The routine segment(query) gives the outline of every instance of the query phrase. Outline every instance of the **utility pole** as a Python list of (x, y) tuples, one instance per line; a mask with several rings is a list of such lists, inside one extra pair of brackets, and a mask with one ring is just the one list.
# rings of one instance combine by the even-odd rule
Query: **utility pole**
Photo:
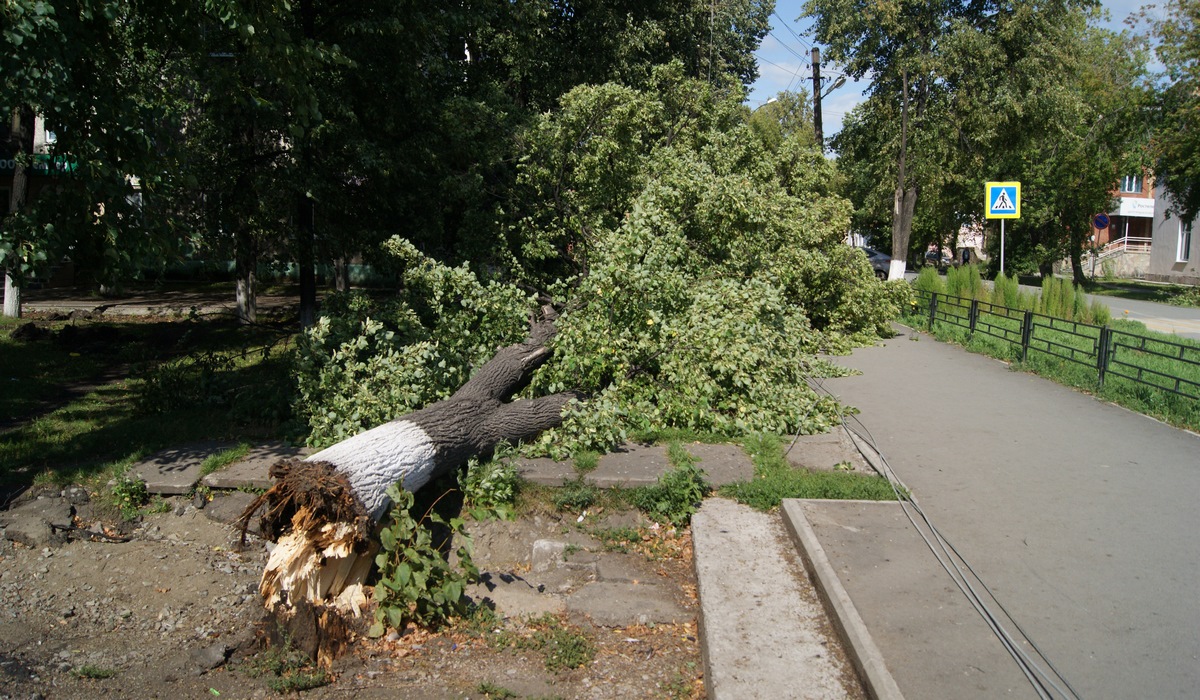
[(812, 58), (813, 88), (814, 120), (814, 128), (817, 145), (824, 151), (821, 99), (820, 56), (819, 48), (814, 46), (811, 53)]

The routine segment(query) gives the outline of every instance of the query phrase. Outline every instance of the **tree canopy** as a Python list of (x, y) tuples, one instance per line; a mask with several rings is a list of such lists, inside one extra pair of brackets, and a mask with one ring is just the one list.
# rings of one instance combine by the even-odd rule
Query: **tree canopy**
[(983, 183), (989, 180), (1017, 180), (1023, 183), (1023, 218), (1009, 225), (1022, 267), (1048, 269), (1050, 263), (1072, 252), (1078, 273), (1078, 254), (1088, 236), (1090, 215), (1110, 208), (1111, 193), (1120, 174), (1139, 161), (1149, 132), (1144, 109), (1146, 55), (1142, 44), (1129, 36), (1096, 28), (1093, 2), (939, 3), (809, 1), (805, 11), (814, 17), (817, 40), (830, 43), (829, 57), (844, 63), (848, 75), (872, 78), (867, 99), (852, 112), (834, 142), (850, 199), (855, 202), (855, 227), (893, 243), (893, 257), (903, 259), (929, 244), (952, 244), (960, 226), (981, 218)]
[(1184, 221), (1192, 222), (1200, 210), (1200, 3), (1196, 0), (1170, 0), (1162, 7), (1166, 15), (1151, 24), (1152, 35), (1157, 41), (1156, 54), (1165, 69), (1157, 103), (1158, 119), (1151, 145), (1155, 176), (1171, 196), (1171, 210)]

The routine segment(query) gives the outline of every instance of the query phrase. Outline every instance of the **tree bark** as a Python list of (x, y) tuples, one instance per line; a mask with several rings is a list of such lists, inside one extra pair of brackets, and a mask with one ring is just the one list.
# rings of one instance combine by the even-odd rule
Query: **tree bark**
[(385, 489), (398, 482), (410, 492), (462, 466), (472, 456), (489, 454), (502, 441), (523, 441), (561, 423), (564, 407), (579, 395), (569, 392), (528, 400), (506, 401), (527, 384), (533, 372), (551, 356), (546, 344), (554, 334), (553, 311), (546, 307), (547, 318), (534, 324), (525, 342), (503, 348), (451, 397), (366, 431), (299, 461), (284, 462), (271, 470), (278, 483), (252, 503), (242, 517), (243, 536), (252, 514), (265, 507), (261, 520), (263, 535), (278, 542), (270, 557), (259, 585), (266, 605), (278, 615), (288, 619), (297, 605), (329, 606), (341, 612), (358, 612), (366, 600), (361, 587), (372, 565), (374, 525), (392, 505)]
[(349, 273), (347, 259), (345, 256), (339, 256), (333, 259), (334, 282), (336, 291), (341, 292), (345, 292), (349, 290)]
[[(33, 112), (23, 104), (13, 109), (10, 118), (10, 142), (14, 147), (15, 165), (13, 173), (9, 200), (6, 204), (8, 215), (17, 215), (24, 211), (27, 199), (29, 175), (26, 160), (32, 153), (32, 143), (29, 137), (29, 131), (32, 127)], [(16, 318), (21, 317), (21, 279), (13, 273), (13, 266), (20, 264), (15, 258), (4, 261), (4, 296), (3, 313), (5, 317)]]
[(917, 195), (917, 189), (907, 184), (907, 158), (908, 96), (909, 91), (907, 70), (902, 75), (902, 97), (901, 138), (897, 164), (897, 186), (894, 195), (892, 238), (892, 259), (889, 270), (888, 280), (904, 279), (909, 242), (911, 234), (912, 221)]
[(4, 270), (4, 304), (3, 313), (5, 317), (14, 318), (21, 318), (21, 288), (8, 269)]
[(245, 222), (241, 222), (235, 235), (236, 315), (242, 324), (252, 324), (256, 322), (257, 313), (256, 282), (257, 260), (257, 246), (252, 233)]

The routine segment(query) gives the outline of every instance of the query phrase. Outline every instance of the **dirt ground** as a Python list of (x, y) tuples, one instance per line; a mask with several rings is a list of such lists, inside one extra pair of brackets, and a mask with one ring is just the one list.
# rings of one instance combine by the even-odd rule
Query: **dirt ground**
[[(63, 545), (32, 548), (0, 539), (0, 698), (262, 698), (290, 692), (287, 683), (303, 684), (305, 668), (279, 645), (268, 649), (264, 641), (271, 623), (266, 622), (256, 587), (269, 545), (256, 537), (240, 552), (233, 528), (196, 509), (190, 500), (173, 499), (170, 511), (153, 515), (119, 533), (129, 540), (116, 543), (79, 529)], [(626, 542), (601, 544), (571, 514), (497, 523), (474, 523), (475, 561), (486, 576), (511, 579), (527, 574), (533, 542), (554, 535), (568, 537), (572, 553), (624, 556), (626, 566), (642, 567), (690, 618), (680, 623), (605, 627), (577, 614), (537, 619), (526, 616), (484, 615), (437, 634), (411, 631), (379, 640), (356, 637), (350, 652), (333, 664), (327, 684), (304, 692), (305, 697), (406, 698), (686, 698), (703, 696), (702, 668), (695, 619), (697, 607), (689, 532), (647, 532)], [(75, 523), (82, 529), (100, 530), (90, 505), (80, 505)], [(568, 667), (587, 648), (593, 649), (591, 660), (576, 669)], [(568, 643), (546, 642), (555, 630), (566, 630)], [(565, 592), (574, 584), (568, 576), (556, 585)]]

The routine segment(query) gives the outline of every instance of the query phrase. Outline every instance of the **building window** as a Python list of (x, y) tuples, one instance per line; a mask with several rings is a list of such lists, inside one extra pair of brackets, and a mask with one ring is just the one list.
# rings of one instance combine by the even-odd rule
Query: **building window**
[(1122, 178), (1120, 186), (1120, 193), (1134, 193), (1138, 194), (1142, 193), (1143, 185), (1143, 176), (1126, 176)]
[(1190, 223), (1185, 225), (1181, 220), (1179, 223), (1179, 230), (1177, 254), (1176, 262), (1189, 262), (1192, 239), (1192, 226)]

